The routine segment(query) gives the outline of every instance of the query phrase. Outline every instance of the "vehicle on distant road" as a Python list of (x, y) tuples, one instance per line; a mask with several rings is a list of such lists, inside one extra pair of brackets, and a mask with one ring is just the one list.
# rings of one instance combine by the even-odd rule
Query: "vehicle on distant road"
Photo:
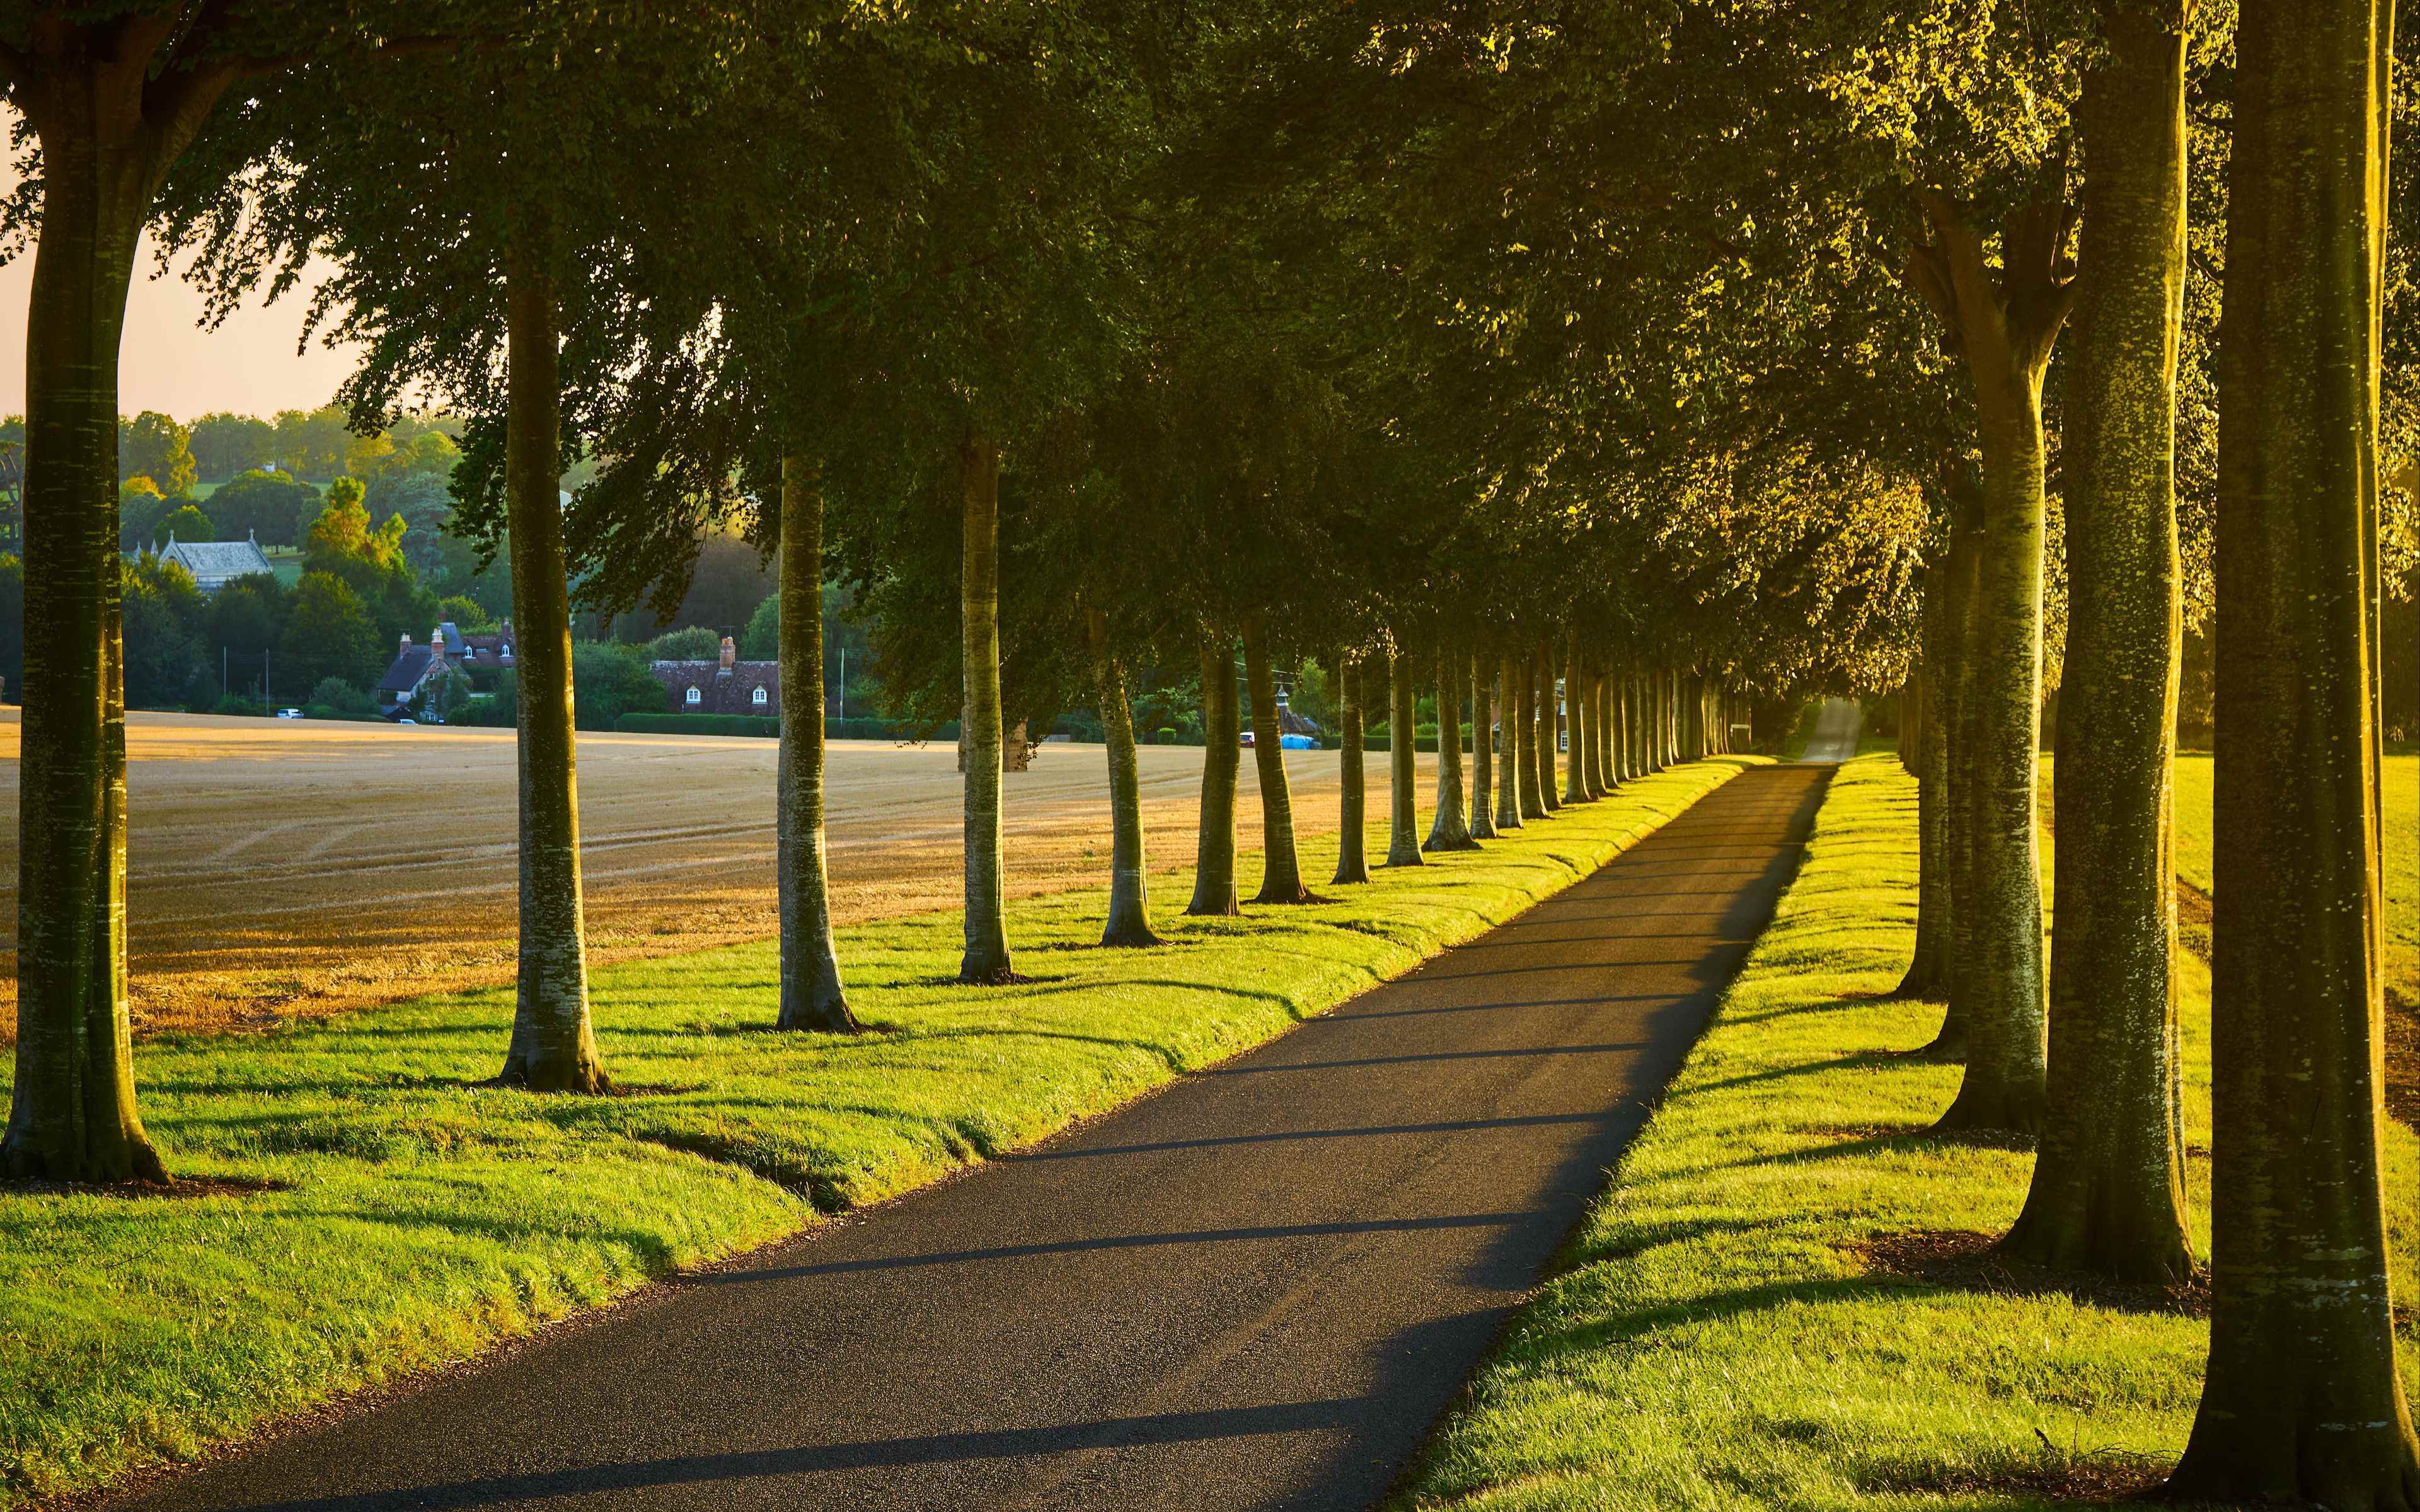
[(275, 717), (283, 719), (299, 719), (303, 717), (302, 710), (294, 707), (280, 708), (275, 713)]

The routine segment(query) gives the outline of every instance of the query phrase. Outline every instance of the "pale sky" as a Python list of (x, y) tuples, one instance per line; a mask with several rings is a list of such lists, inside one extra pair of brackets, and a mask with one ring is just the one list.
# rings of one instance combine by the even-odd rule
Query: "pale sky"
[[(178, 277), (153, 278), (154, 252), (147, 237), (129, 300), (120, 366), (120, 411), (128, 415), (154, 409), (187, 422), (217, 409), (269, 417), (282, 409), (313, 408), (327, 402), (355, 364), (350, 349), (329, 350), (315, 337), (307, 352), (296, 352), (310, 292), (301, 287), (271, 306), (254, 299), (213, 332), (200, 330), (201, 297)], [(0, 269), (0, 415), (23, 410), (25, 318), (33, 259), (31, 250)], [(16, 183), (15, 165), (0, 154), (0, 193)], [(0, 110), (0, 141), (14, 115)]]

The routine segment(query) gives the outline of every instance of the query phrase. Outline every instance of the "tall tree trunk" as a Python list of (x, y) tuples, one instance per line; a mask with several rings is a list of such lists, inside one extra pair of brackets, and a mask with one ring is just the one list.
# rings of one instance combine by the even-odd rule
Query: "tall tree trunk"
[(1570, 805), (1585, 802), (1590, 797), (1586, 774), (1586, 719), (1584, 716), (1584, 681), (1580, 665), (1578, 631), (1575, 625), (1567, 632), (1564, 660), (1565, 672), (1562, 723), (1568, 737), (1564, 773), (1563, 802)]
[(1422, 848), (1427, 851), (1454, 851), (1479, 849), (1468, 816), (1464, 781), (1461, 747), (1460, 672), (1461, 657), (1441, 649), (1437, 662), (1438, 742), (1435, 810), (1431, 830)]
[(1498, 661), (1501, 729), (1497, 738), (1497, 768), (1494, 825), (1499, 834), (1522, 828), (1526, 809), (1524, 763), (1521, 751), (1520, 682), (1516, 661), (1509, 655)]
[(519, 795), (519, 968), (515, 1020), (502, 1082), (545, 1091), (599, 1092), (608, 1088), (593, 1033), (585, 970), (584, 918), (579, 833), (569, 601), (560, 500), (560, 400), (558, 298), (540, 232), (515, 237), (508, 265), (506, 500), (516, 640)]
[(1496, 782), (1495, 766), (1494, 706), (1487, 663), (1474, 655), (1466, 662), (1472, 711), (1472, 779), (1470, 832), (1474, 840), (1482, 841), (1498, 838), (1495, 823)]
[(23, 483), (24, 642), (19, 838), (19, 1031), (9, 1119), (0, 1144), (0, 1175), (63, 1181), (168, 1181), (137, 1112), (128, 1007), (125, 921), (126, 810), (117, 474), (118, 355), (128, 287), (155, 179), (154, 157), (141, 146), (103, 142), (90, 90), (57, 88), (35, 117), (43, 143), (44, 197), (26, 325), (27, 409)]
[(2175, 386), (2185, 266), (2184, 0), (2164, 0), (2160, 9), (2121, 2), (2104, 8), (2105, 60), (2087, 76), (2079, 116), (2086, 163), (2079, 300), (2067, 383), (2073, 408), (2064, 435), (2070, 608), (2054, 800), (2064, 856), (2055, 878), (2046, 1119), (2026, 1205), (2003, 1247), (2040, 1263), (2163, 1284), (2183, 1282), (2195, 1270), (2184, 1195), (2177, 986), (2172, 768), (2180, 671), (2180, 606), (2174, 489)]
[(1588, 757), (1587, 779), (1590, 798), (1602, 798), (1610, 795), (1615, 781), (1608, 758), (1606, 706), (1610, 680), (1599, 665), (1591, 663), (1588, 674)]
[(1638, 776), (1631, 760), (1629, 732), (1629, 693), (1631, 679), (1626, 666), (1618, 666), (1606, 678), (1604, 717), (1606, 742), (1608, 785), (1617, 789)]
[(830, 914), (825, 813), (824, 642), (821, 614), (823, 502), (820, 482), (809, 458), (793, 455), (783, 461), (780, 507), (779, 645), (781, 712), (777, 780), (777, 855), (780, 944), (779, 1028), (849, 1032), (860, 1028), (845, 999)]
[(2041, 382), (2074, 287), (2062, 277), (2071, 219), (2065, 207), (2037, 200), (2012, 214), (2002, 236), (2001, 270), (1992, 268), (1979, 232), (1944, 197), (1927, 193), (1922, 199), (1934, 239), (1916, 252), (1915, 280), (1954, 328), (1974, 384), (1984, 472), (1981, 561), (1974, 644), (1966, 691), (1973, 734), (1966, 775), (1975, 784), (1973, 899), (1958, 904), (1970, 945), (1966, 1076), (1940, 1128), (2039, 1131), (2045, 1103), (2046, 1011), (2036, 811), (2041, 662), (2041, 594), (2045, 515)]
[(1204, 763), (1198, 813), (1196, 887), (1186, 913), (1196, 916), (1226, 916), (1240, 913), (1235, 877), (1235, 815), (1240, 762), (1240, 718), (1232, 650), (1222, 636), (1206, 632), (1202, 644), (1202, 709), (1204, 741)]
[(1336, 659), (1340, 729), (1340, 795), (1339, 864), (1332, 881), (1339, 885), (1368, 882), (1370, 878), (1366, 855), (1366, 790), (1362, 669), (1347, 653), (1340, 652)]
[(1273, 672), (1268, 664), (1260, 616), (1248, 613), (1243, 622), (1243, 637), (1264, 832), (1264, 883), (1254, 902), (1274, 904), (1303, 903), (1316, 901), (1302, 880), (1296, 848)]
[(999, 622), (999, 501), (1000, 450), (985, 440), (970, 438), (959, 449), (962, 510), (962, 728), (965, 732), (964, 815), (965, 944), (958, 980), (971, 984), (1000, 984), (1016, 980), (1006, 932), (1002, 811), (1002, 779), (1005, 734), (1001, 703)]
[(1945, 995), (1949, 977), (1951, 942), (1951, 903), (1948, 740), (1947, 693), (1953, 671), (1946, 561), (1929, 575), (1921, 614), (1922, 671), (1916, 682), (1915, 728), (1920, 733), (1909, 754), (1918, 794), (1918, 908), (1915, 948), (1910, 966), (1897, 990), (1898, 995), (1914, 998)]
[(1097, 609), (1086, 610), (1085, 625), (1096, 690), (1096, 704), (1104, 731), (1112, 823), (1111, 890), (1101, 945), (1108, 947), (1145, 947), (1163, 943), (1151, 926), (1144, 833), (1140, 799), (1139, 756), (1122, 664), (1109, 648), (1107, 614)]
[(2381, 889), (2373, 690), (2381, 304), (2392, 7), (2367, 0), (2245, 6), (2239, 29), (2219, 389), (2215, 867), (2220, 874), (2212, 980), (2213, 1250), (2211, 1354), (2198, 1416), (2169, 1490), (2182, 1500), (2300, 1503), (2384, 1512), (2420, 1508), (2420, 1451), (2398, 1377), (2383, 1218)]
[(1541, 641), (1532, 656), (1533, 697), (1537, 732), (1533, 748), (1536, 758), (1536, 776), (1539, 800), (1543, 813), (1550, 816), (1561, 807), (1558, 779), (1557, 761), (1561, 725), (1557, 695), (1557, 680), (1548, 643)]
[(1410, 656), (1399, 650), (1392, 659), (1390, 674), (1390, 836), (1386, 866), (1414, 866), (1422, 864), (1417, 824), (1416, 727), (1417, 692)]
[(1948, 894), (1947, 929), (1943, 983), (1947, 1008), (1937, 1037), (1919, 1053), (1932, 1059), (1962, 1062), (1967, 1052), (1967, 1025), (1975, 991), (1972, 975), (1976, 957), (1970, 903), (1976, 892), (1978, 784), (1973, 779), (1975, 727), (1970, 689), (1977, 634), (1977, 604), (1980, 567), (1981, 499), (1979, 488), (1962, 477), (1951, 501), (1953, 524), (1941, 583), (1950, 653), (1943, 687), (1943, 723), (1945, 816), (1944, 874)]
[(1508, 663), (1507, 670), (1518, 685), (1512, 702), (1518, 728), (1513, 741), (1508, 743), (1516, 756), (1518, 779), (1515, 794), (1519, 817), (1524, 820), (1543, 819), (1547, 814), (1540, 793), (1535, 656), (1533, 653)]

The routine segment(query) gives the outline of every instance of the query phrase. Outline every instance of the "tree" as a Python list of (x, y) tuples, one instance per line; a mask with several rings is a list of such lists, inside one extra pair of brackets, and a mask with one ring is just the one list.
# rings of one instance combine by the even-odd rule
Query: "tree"
[(277, 656), (281, 679), (292, 686), (309, 687), (324, 678), (336, 677), (358, 686), (372, 682), (385, 666), (388, 650), (360, 598), (342, 579), (324, 571), (306, 571), (297, 583), (280, 632)]
[(21, 701), (24, 651), (23, 606), (24, 602), (24, 577), (22, 560), (11, 554), (0, 554), (0, 697)]
[(194, 422), (189, 433), (189, 446), (197, 478), (222, 482), (256, 470), (265, 470), (274, 463), (276, 453), (276, 430), (270, 423), (252, 417), (222, 411), (206, 414)]
[(214, 490), (208, 501), (209, 512), (228, 539), (251, 539), (265, 547), (291, 547), (297, 545), (311, 521), (316, 520), (323, 505), (318, 490), (282, 472), (248, 471), (230, 479)]
[(449, 595), (439, 600), (438, 610), (442, 620), (453, 623), (465, 633), (480, 633), (493, 629), (497, 623), (488, 609), (477, 601), (462, 595)]
[(119, 492), (119, 549), (131, 553), (156, 545), (158, 526), (176, 506), (166, 500), (151, 479), (138, 476), (123, 485)]
[(163, 547), (172, 539), (181, 539), (188, 542), (209, 542), (217, 539), (216, 529), (209, 516), (194, 504), (180, 504), (161, 519), (153, 530), (153, 545)]
[(345, 472), (348, 454), (353, 440), (345, 406), (333, 403), (311, 410), (286, 410), (274, 417), (276, 465), (298, 478), (329, 482)]
[(1316, 901), (1303, 882), (1296, 849), (1275, 685), (1264, 625), (1258, 614), (1246, 615), (1242, 633), (1264, 828), (1264, 882), (1254, 901), (1263, 903), (1299, 903)]
[(2063, 455), (2069, 610), (2055, 799), (2063, 844), (2051, 967), (2047, 1114), (2026, 1207), (2004, 1243), (2013, 1255), (2167, 1286), (2186, 1281), (2195, 1270), (2185, 1209), (2177, 995), (2173, 779), (2181, 611), (2174, 477), (2176, 390), (2186, 261), (2185, 5), (2180, 0), (2158, 4), (2114, 3), (2104, 9), (2105, 57), (2087, 78), (2079, 110), (2086, 158), (2078, 298), (2067, 380)]
[(158, 411), (144, 411), (121, 427), (118, 450), (120, 481), (136, 476), (149, 477), (166, 497), (177, 500), (188, 496), (196, 478), (195, 463), (189, 451), (189, 433), (185, 426)]
[(2212, 999), (2213, 1233), (2211, 1352), (2200, 1412), (2169, 1489), (2180, 1499), (2403, 1509), (2420, 1504), (2420, 1450), (2398, 1374), (2383, 1211), (2380, 752), (2375, 706), (2380, 485), (2378, 436), (2392, 4), (2334, 0), (2317, 7), (2246, 6), (2239, 24), (2220, 370), (2215, 864), (2227, 880), (2216, 904)]

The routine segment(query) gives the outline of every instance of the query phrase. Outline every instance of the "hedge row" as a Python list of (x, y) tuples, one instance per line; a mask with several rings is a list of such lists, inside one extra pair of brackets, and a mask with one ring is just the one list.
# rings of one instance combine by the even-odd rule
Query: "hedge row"
[[(772, 738), (779, 735), (780, 720), (776, 717), (742, 715), (631, 713), (621, 716), (614, 725), (618, 732)], [(826, 739), (906, 741), (917, 737), (917, 728), (908, 722), (876, 717), (851, 717), (827, 720)], [(933, 742), (954, 745), (958, 737), (958, 724), (952, 720), (923, 738)]]

